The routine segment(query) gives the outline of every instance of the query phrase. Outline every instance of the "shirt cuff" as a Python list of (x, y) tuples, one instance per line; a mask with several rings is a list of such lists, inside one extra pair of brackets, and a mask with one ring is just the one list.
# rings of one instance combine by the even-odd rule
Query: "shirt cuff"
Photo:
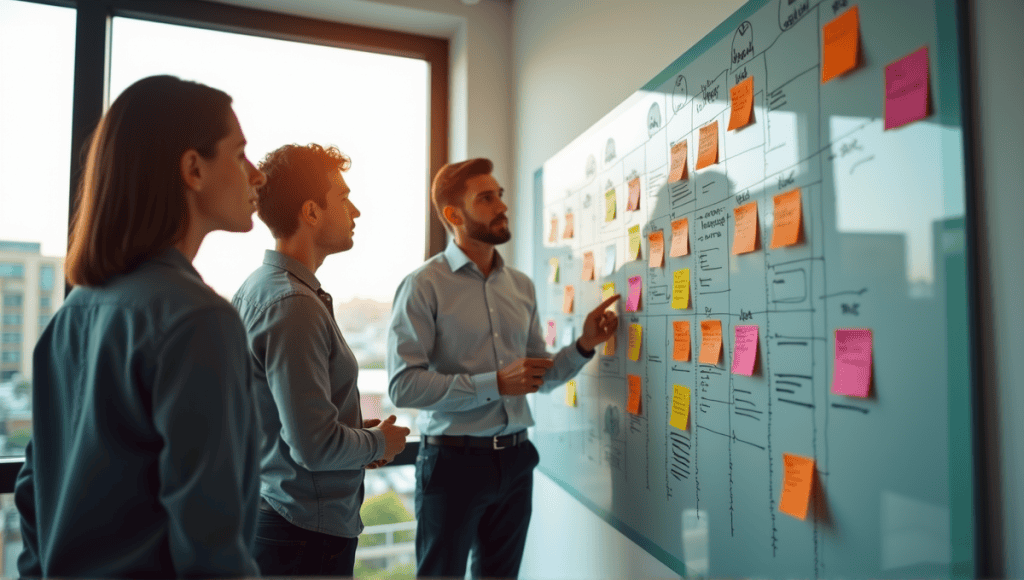
[(478, 407), (491, 402), (497, 401), (500, 397), (497, 380), (497, 372), (489, 372), (475, 375), (471, 377), (476, 390)]
[(383, 458), (386, 450), (386, 440), (383, 431), (379, 430), (367, 430), (373, 436), (376, 443), (376, 451), (371, 462), (376, 461)]
[(587, 354), (580, 345), (578, 338), (574, 343), (574, 344), (578, 353), (586, 359), (588, 360), (593, 357), (596, 353), (596, 348)]

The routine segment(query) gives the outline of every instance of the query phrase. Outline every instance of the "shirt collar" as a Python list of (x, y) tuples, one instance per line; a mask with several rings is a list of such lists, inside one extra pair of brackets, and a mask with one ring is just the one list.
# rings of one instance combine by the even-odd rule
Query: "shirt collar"
[(295, 259), (274, 250), (265, 250), (264, 264), (276, 267), (287, 271), (309, 287), (315, 292), (321, 288), (321, 284), (314, 274), (302, 263)]
[[(454, 238), (452, 238), (444, 251), (444, 255), (452, 272), (456, 272), (468, 264), (476, 265), (472, 261), (455, 242)], [(500, 271), (504, 265), (504, 261), (499, 252), (495, 249), (494, 267), (492, 269), (492, 273)]]
[(170, 246), (153, 254), (149, 259), (149, 261), (162, 264), (195, 276), (202, 282), (202, 277), (194, 267), (192, 263), (180, 250), (173, 246)]

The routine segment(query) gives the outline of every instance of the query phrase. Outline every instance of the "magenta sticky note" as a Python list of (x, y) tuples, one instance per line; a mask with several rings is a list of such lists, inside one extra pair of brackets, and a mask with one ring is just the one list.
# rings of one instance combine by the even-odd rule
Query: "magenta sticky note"
[(733, 358), (732, 373), (750, 376), (752, 375), (756, 359), (758, 342), (758, 326), (754, 325), (735, 326), (735, 338), (733, 354)]
[(836, 329), (835, 334), (835, 359), (832, 392), (837, 394), (861, 397), (867, 397), (869, 392), (872, 360), (872, 334), (870, 329)]
[(928, 52), (926, 46), (892, 63), (885, 68), (885, 130), (893, 129), (924, 118), (927, 114), (928, 92)]
[(549, 347), (554, 347), (556, 339), (556, 330), (555, 321), (549, 320), (547, 323), (547, 328), (546, 341)]
[(638, 312), (642, 289), (642, 276), (633, 276), (628, 279), (629, 285), (629, 292), (626, 306), (626, 310), (630, 312)]

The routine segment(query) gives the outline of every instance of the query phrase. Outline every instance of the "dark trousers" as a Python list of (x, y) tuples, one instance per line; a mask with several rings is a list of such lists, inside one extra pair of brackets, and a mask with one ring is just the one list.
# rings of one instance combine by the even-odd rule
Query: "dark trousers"
[(533, 471), (540, 459), (534, 444), (527, 441), (517, 446), (501, 450), (473, 449), (422, 444), (416, 462), (416, 496), (417, 534), (416, 539), (417, 577), (464, 577), (469, 551), (474, 552), (471, 568), (473, 577), (513, 578), (518, 575), (532, 509)]
[(254, 555), (262, 576), (353, 576), (354, 561), (358, 538), (337, 537), (304, 529), (292, 524), (276, 512), (270, 512), (260, 509), (258, 516)]

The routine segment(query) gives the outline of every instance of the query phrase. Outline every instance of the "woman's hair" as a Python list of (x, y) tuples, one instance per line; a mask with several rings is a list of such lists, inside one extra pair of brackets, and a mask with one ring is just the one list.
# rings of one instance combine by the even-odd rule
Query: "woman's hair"
[(211, 159), (216, 155), (217, 142), (228, 134), (232, 98), (224, 92), (201, 84), (164, 75), (145, 78), (133, 84), (117, 97), (92, 134), (72, 218), (65, 272), (68, 282), (74, 285), (99, 286), (116, 275), (130, 272), (156, 253), (180, 241), (189, 228), (190, 218), (181, 171), (181, 158), (186, 151), (195, 150), (202, 158)]

